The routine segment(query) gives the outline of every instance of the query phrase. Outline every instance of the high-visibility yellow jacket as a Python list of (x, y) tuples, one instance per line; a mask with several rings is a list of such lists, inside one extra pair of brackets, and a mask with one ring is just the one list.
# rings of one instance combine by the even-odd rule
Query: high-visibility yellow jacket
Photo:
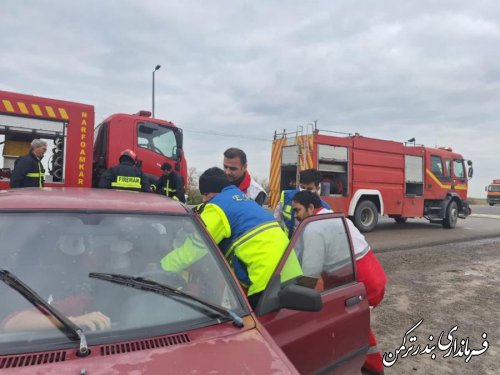
[[(229, 186), (207, 203), (201, 215), (208, 231), (220, 248), (242, 286), (247, 289), (247, 296), (263, 291), (266, 287), (288, 244), (288, 238), (271, 214), (245, 195), (234, 186)], [(202, 257), (206, 252), (200, 242), (193, 238), (189, 238), (180, 248), (176, 249), (163, 258), (161, 262), (163, 270), (177, 272), (182, 270)], [(299, 262), (293, 251), (287, 261), (281, 273), (282, 282), (289, 280), (302, 274)]]

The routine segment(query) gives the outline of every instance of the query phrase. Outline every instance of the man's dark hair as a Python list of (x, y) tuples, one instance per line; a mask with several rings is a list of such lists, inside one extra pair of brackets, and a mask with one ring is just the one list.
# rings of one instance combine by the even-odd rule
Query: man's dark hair
[(303, 190), (303, 191), (298, 192), (293, 196), (292, 200), (298, 203), (307, 208), (311, 203), (315, 209), (318, 208), (322, 207), (322, 203), (320, 198), (317, 194), (307, 190)]
[(247, 159), (246, 155), (244, 151), (238, 148), (228, 148), (224, 153), (224, 157), (228, 158), (229, 159), (239, 158), (241, 162), (242, 166), (247, 164)]
[(172, 167), (170, 163), (166, 162), (161, 165), (161, 170), (164, 171), (171, 171), (172, 169)]
[(321, 173), (315, 169), (306, 169), (308, 170), (301, 171), (300, 174), (299, 179), (300, 183), (304, 183), (308, 184), (310, 183), (314, 183), (315, 187), (319, 185), (321, 181)]
[(199, 178), (199, 189), (201, 194), (212, 193), (220, 193), (223, 189), (231, 184), (227, 176), (223, 170), (217, 167), (213, 167), (208, 169), (201, 174)]

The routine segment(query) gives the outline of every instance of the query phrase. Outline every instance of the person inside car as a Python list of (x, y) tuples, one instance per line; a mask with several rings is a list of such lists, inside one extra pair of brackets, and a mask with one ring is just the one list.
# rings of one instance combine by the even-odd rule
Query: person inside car
[[(80, 327), (84, 327), (91, 331), (106, 329), (111, 326), (111, 319), (100, 311), (92, 311), (92, 298), (90, 289), (87, 282), (61, 283), (61, 279), (67, 280), (63, 273), (72, 272), (72, 280), (87, 280), (86, 275), (82, 274), (82, 263), (88, 262), (84, 236), (68, 234), (60, 236), (56, 246), (59, 251), (53, 259), (49, 254), (44, 254), (44, 264), (49, 264), (48, 272), (32, 272), (32, 274), (43, 275), (44, 280), (27, 280), (28, 285), (34, 289), (49, 303), (65, 315), (74, 323)], [(2, 319), (0, 323), (0, 329), (4, 331), (39, 330), (52, 328), (60, 323), (49, 315), (45, 315), (35, 308), (15, 311)], [(40, 267), (40, 262), (32, 262), (31, 266)]]

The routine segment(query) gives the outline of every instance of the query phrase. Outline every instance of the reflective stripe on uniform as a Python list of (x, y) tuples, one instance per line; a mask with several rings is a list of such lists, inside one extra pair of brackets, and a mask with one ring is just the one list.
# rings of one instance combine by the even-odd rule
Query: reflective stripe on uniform
[(291, 220), (292, 216), (292, 206), (290, 205), (285, 204), (285, 191), (282, 191), (280, 200), (282, 208), (283, 215), (286, 219)]
[(269, 222), (261, 224), (251, 229), (239, 237), (235, 239), (233, 243), (228, 250), (225, 256), (228, 261), (232, 256), (236, 247), (240, 246), (257, 235), (268, 229), (276, 227), (281, 229), (279, 223), (273, 220)]
[(131, 188), (137, 189), (141, 189), (141, 178), (139, 177), (123, 176), (117, 176), (116, 181), (117, 182), (112, 182), (112, 187)]
[(25, 176), (29, 178), (38, 178), (39, 181), (38, 182), (39, 187), (43, 187), (43, 178), (44, 174), (42, 171), (42, 166), (39, 160), (38, 163), (38, 172), (31, 172), (26, 174)]

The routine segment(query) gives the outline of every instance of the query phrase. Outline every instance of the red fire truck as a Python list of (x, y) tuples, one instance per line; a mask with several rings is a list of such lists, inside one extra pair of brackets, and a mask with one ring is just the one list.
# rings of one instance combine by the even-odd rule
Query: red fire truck
[(17, 158), (28, 153), (30, 149), (30, 142), (37, 137), (48, 142), (49, 148), (42, 162), (46, 167), (45, 186), (54, 187), (95, 187), (102, 172), (109, 167), (118, 163), (119, 154), (126, 148), (135, 150), (143, 172), (153, 179), (161, 174), (160, 166), (165, 162), (170, 162), (187, 182), (187, 165), (183, 153), (183, 130), (175, 126), (172, 122), (151, 118), (151, 112), (141, 111), (134, 115), (115, 114), (108, 117), (94, 129), (94, 106), (90, 105), (9, 92), (0, 91), (0, 148), (3, 158), (3, 166), (0, 162), (0, 189), (8, 189), (10, 176)]
[(487, 201), (490, 206), (494, 206), (496, 204), (500, 204), (500, 179), (494, 179), (485, 189), (487, 192)]
[(358, 228), (364, 232), (372, 231), (378, 221), (378, 215), (386, 215), (403, 224), (409, 218), (423, 217), (434, 223), (440, 223), (445, 228), (454, 228), (459, 217), (464, 218), (471, 213), (467, 200), (468, 179), (472, 177), (472, 161), (466, 161), (460, 154), (453, 152), (450, 147), (432, 148), (419, 145), (365, 137), (358, 134), (350, 135), (333, 135), (317, 129), (314, 124), (305, 128), (300, 126), (295, 132), (275, 134), (273, 143), (270, 174), (270, 206), (274, 208), (280, 198), (280, 191), (298, 186), (298, 175), (300, 171), (310, 168), (317, 168), (322, 173), (321, 193), (322, 199), (329, 204), (334, 211), (343, 213), (351, 217)]

